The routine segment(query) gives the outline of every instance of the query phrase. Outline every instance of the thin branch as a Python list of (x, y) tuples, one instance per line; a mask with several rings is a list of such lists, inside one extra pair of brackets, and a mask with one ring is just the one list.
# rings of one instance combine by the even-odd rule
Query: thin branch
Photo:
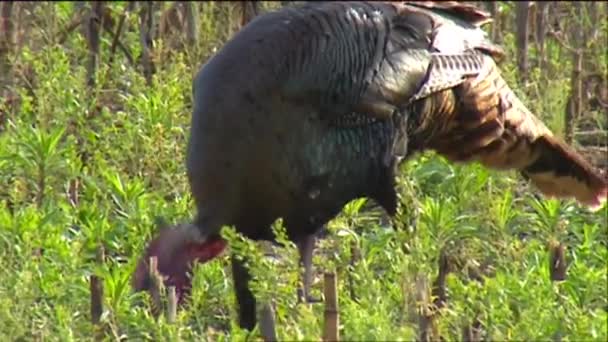
[[(130, 10), (130, 6), (127, 6), (121, 15), (116, 31), (113, 34), (113, 38), (110, 51), (109, 63), (112, 64), (114, 59), (116, 48), (118, 44), (123, 45), (119, 40), (127, 15)], [(131, 64), (133, 64), (130, 54), (125, 53)]]
[(560, 45), (561, 46), (569, 52), (573, 53), (578, 52), (578, 49), (576, 49), (572, 47), (568, 44), (565, 41), (560, 32), (557, 32), (552, 29), (547, 32), (547, 34), (555, 39)]
[(82, 9), (78, 9), (78, 10), (75, 16), (70, 22), (62, 31), (59, 35), (58, 44), (63, 44), (74, 30), (80, 26), (85, 18), (83, 14), (85, 13)]
[(603, 98), (602, 100), (599, 96), (595, 98), (599, 106), (603, 108), (604, 110), (608, 110), (608, 102), (604, 102)]
[[(127, 47), (125, 47), (123, 43), (120, 41), (119, 36), (119, 31), (113, 32), (111, 27), (108, 25), (103, 25), (103, 29), (108, 33), (113, 36), (112, 49), (111, 54), (111, 58), (113, 57), (115, 48), (114, 45), (115, 43), (124, 54), (128, 61), (131, 65), (135, 65), (135, 63)], [(112, 59), (110, 59), (110, 64), (112, 61)]]
[(148, 2), (146, 3), (142, 2), (140, 12), (140, 41), (142, 48), (141, 62), (143, 67), (143, 71), (147, 85), (151, 85), (152, 81), (152, 77), (155, 71), (154, 64), (152, 60), (152, 54), (154, 35), (153, 29), (154, 25), (153, 6), (153, 2)]

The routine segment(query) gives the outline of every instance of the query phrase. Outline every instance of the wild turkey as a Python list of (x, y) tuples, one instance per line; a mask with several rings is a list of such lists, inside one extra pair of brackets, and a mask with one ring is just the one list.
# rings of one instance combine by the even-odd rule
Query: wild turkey
[[(394, 175), (396, 164), (422, 150), (432, 149), (455, 162), (478, 162), (490, 168), (502, 170), (517, 169), (545, 195), (578, 200), (582, 204), (597, 208), (605, 200), (608, 190), (607, 180), (571, 148), (555, 137), (517, 98), (500, 75), (495, 61), (504, 56), (501, 49), (490, 41), (480, 27), (490, 20), (489, 15), (469, 5), (453, 2), (326, 2), (286, 8), (257, 17), (232, 38), (196, 75), (193, 85), (194, 106), (188, 151), (187, 170), (198, 213), (194, 223), (163, 231), (147, 250), (134, 279), (135, 289), (146, 289), (145, 262), (150, 255), (158, 256), (160, 271), (169, 276), (168, 280), (187, 292), (189, 285), (185, 272), (190, 261), (206, 262), (216, 256), (226, 244), (218, 235), (222, 226), (231, 225), (248, 238), (256, 240), (273, 240), (270, 224), (282, 216), (290, 239), (300, 244), (341, 211), (345, 204), (355, 198), (366, 197), (373, 199), (391, 216), (396, 210)], [(255, 300), (247, 285), (249, 274), (239, 261), (232, 258), (233, 276), (239, 308), (239, 325), (250, 330), (255, 326)]]

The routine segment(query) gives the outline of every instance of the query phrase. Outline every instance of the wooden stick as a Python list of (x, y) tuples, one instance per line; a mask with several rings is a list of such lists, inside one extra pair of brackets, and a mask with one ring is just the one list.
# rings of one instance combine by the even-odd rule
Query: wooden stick
[(162, 280), (158, 272), (157, 267), (157, 258), (154, 256), (149, 258), (149, 277), (151, 281), (150, 293), (152, 300), (152, 312), (154, 317), (158, 317), (162, 311), (163, 306), (162, 305), (161, 290), (162, 292)]
[(565, 258), (565, 245), (555, 240), (550, 242), (549, 246), (550, 250), (550, 275), (551, 281), (565, 281), (567, 277), (567, 266)]
[(480, 323), (479, 321), (476, 317), (472, 324), (463, 326), (462, 336), (462, 340), (466, 342), (476, 342), (481, 341), (480, 330)]
[(323, 341), (339, 341), (339, 313), (338, 306), (337, 283), (337, 278), (335, 273), (324, 273), (324, 294), (325, 300), (324, 323), (324, 330)]
[(177, 299), (175, 286), (170, 286), (168, 289), (168, 306), (167, 319), (169, 323), (174, 323), (176, 319), (177, 313)]
[[(350, 249), (351, 257), (349, 262), (354, 272), (355, 267), (361, 258), (361, 252), (355, 240), (353, 240), (350, 245)], [(348, 284), (349, 288), (350, 296), (353, 301), (358, 303), (358, 299), (356, 295), (355, 288), (355, 283), (353, 275), (350, 273), (348, 273)]]
[(418, 316), (419, 330), (419, 341), (424, 342), (438, 340), (436, 332), (436, 326), (435, 317), (433, 313), (433, 305), (429, 297), (429, 285), (426, 277), (422, 275), (419, 275), (416, 280), (416, 300), (419, 312)]
[(97, 275), (91, 275), (90, 278), (91, 312), (90, 310), (91, 318), (91, 322), (96, 325), (99, 324), (101, 316), (103, 312), (103, 286), (102, 282)]
[(260, 314), (260, 332), (264, 341), (277, 341), (274, 316), (274, 312), (272, 308), (271, 303), (266, 303), (262, 308)]
[[(91, 320), (93, 324), (97, 325), (100, 321), (103, 311), (103, 281), (98, 276), (94, 274), (90, 276), (90, 289), (91, 311)], [(104, 251), (103, 246), (98, 246), (96, 253), (96, 263), (100, 264), (103, 263), (104, 255)]]

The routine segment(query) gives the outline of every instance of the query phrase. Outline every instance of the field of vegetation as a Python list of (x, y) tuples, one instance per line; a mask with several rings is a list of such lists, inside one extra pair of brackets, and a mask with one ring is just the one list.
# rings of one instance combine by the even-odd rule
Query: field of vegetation
[[(130, 277), (145, 245), (154, 235), (158, 216), (174, 224), (192, 219), (195, 210), (185, 174), (185, 153), (190, 121), (192, 76), (253, 13), (289, 4), (282, 2), (251, 4), (220, 2), (136, 3), (120, 2), (2, 2), (0, 24), (0, 341), (144, 340), (235, 341), (260, 338), (258, 330), (250, 336), (238, 327), (228, 252), (212, 262), (195, 267), (192, 297), (173, 322), (153, 317), (149, 295), (131, 291)], [(366, 200), (353, 201), (329, 226), (330, 236), (318, 242), (314, 260), (315, 273), (314, 296), (321, 296), (323, 272), (337, 273), (341, 340), (403, 340), (428, 339), (608, 341), (608, 207), (593, 214), (572, 201), (547, 200), (515, 173), (489, 171), (478, 165), (455, 165), (429, 152), (402, 165), (398, 180), (401, 205), (397, 217), (390, 222)], [(487, 30), (503, 44), (508, 56), (501, 66), (506, 79), (527, 104), (551, 129), (585, 151), (595, 164), (606, 166), (608, 89), (605, 43), (608, 39), (608, 6), (604, 3), (552, 3), (523, 7), (512, 2), (489, 4), (500, 20)], [(280, 258), (263, 257), (266, 250), (226, 229), (232, 252), (252, 255), (253, 288), (260, 301), (273, 300), (279, 340), (321, 340), (324, 304), (298, 305), (296, 292), (299, 275), (297, 249), (283, 238), (273, 249)], [(97, 324), (92, 323), (90, 276), (95, 274), (103, 285), (103, 310)], [(281, 237), (283, 230), (278, 221), (276, 231)], [(521, 34), (521, 18), (528, 30)]]

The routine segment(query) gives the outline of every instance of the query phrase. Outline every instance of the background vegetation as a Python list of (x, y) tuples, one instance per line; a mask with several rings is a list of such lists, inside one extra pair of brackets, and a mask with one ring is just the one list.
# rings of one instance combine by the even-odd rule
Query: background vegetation
[[(287, 2), (0, 2), (0, 341), (87, 340), (94, 337), (111, 340), (243, 340), (247, 335), (237, 327), (228, 256), (195, 268), (193, 298), (172, 324), (151, 314), (149, 296), (131, 292), (129, 280), (144, 245), (153, 235), (157, 215), (175, 222), (187, 221), (195, 213), (185, 177), (184, 156), (191, 111), (191, 77), (255, 13), (294, 4)], [(363, 200), (354, 201), (329, 226), (331, 234), (319, 243), (314, 262), (316, 275), (335, 270), (339, 280), (340, 334), (343, 340), (406, 340), (436, 338), (447, 340), (608, 340), (608, 228), (606, 207), (594, 215), (570, 201), (544, 200), (516, 174), (490, 172), (476, 165), (453, 165), (432, 154), (425, 154), (403, 165), (399, 178), (401, 209), (391, 227), (379, 211)], [(599, 165), (607, 167), (608, 96), (606, 42), (608, 38), (608, 5), (600, 2), (521, 2), (481, 2), (497, 19), (486, 30), (507, 49), (507, 57), (502, 66), (506, 78), (535, 113)], [(296, 249), (287, 243), (272, 248), (280, 258), (262, 258), (263, 249), (226, 230), (234, 252), (258, 254), (252, 265), (258, 298), (274, 298), (279, 340), (320, 340), (324, 304), (298, 305), (295, 287), (298, 277)], [(104, 297), (100, 320), (90, 304), (90, 276), (101, 281)], [(320, 277), (314, 284), (315, 295), (320, 295)]]

